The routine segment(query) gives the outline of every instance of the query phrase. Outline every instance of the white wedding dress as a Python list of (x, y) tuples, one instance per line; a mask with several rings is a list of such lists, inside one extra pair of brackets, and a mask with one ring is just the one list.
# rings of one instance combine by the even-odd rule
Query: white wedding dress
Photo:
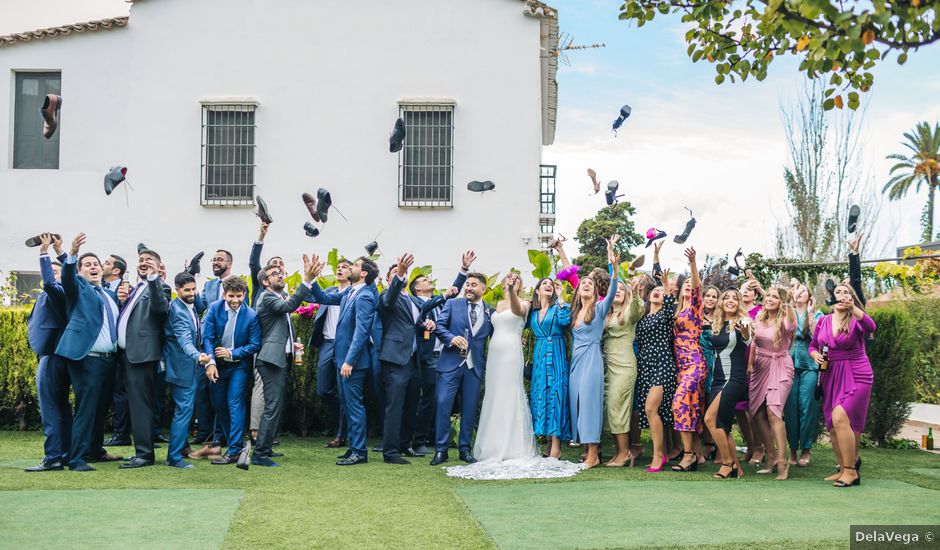
[(485, 376), (485, 393), (473, 451), (478, 463), (445, 468), (447, 475), (466, 479), (489, 480), (570, 477), (582, 470), (583, 465), (541, 456), (534, 434), (531, 414), (523, 383), (524, 360), (521, 336), (524, 325), (524, 319), (507, 310), (490, 316), (494, 331), (490, 341)]

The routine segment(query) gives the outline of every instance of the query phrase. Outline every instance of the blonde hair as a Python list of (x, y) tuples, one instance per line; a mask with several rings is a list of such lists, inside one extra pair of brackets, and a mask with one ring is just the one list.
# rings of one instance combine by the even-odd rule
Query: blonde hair
[[(850, 311), (837, 327), (839, 333), (848, 334), (853, 316)], [(838, 284), (835, 288), (843, 287), (847, 289), (852, 297), (855, 306), (864, 311), (864, 306), (851, 286), (844, 284)], [(834, 310), (833, 315), (833, 322), (835, 322), (836, 317)]]
[(812, 316), (809, 308), (812, 296), (807, 286), (800, 282), (796, 287), (792, 297), (794, 308), (796, 310), (796, 297), (804, 290), (807, 292), (808, 296), (802, 330), (802, 334), (806, 337), (811, 336), (811, 320)]
[(790, 294), (787, 289), (779, 285), (774, 285), (766, 292), (768, 293), (776, 291), (780, 300), (780, 305), (774, 314), (773, 323), (769, 322), (770, 313), (765, 305), (758, 314), (756, 320), (766, 325), (772, 324), (775, 328), (774, 347), (778, 349), (783, 337), (783, 325), (788, 313)]
[(587, 309), (584, 316), (583, 322), (586, 326), (594, 320), (595, 311), (594, 304), (596, 304), (598, 297), (598, 290), (596, 282), (591, 277), (585, 277), (579, 281), (579, 285), (572, 294), (571, 302), (572, 316), (572, 327), (577, 323), (582, 307), (582, 300), (579, 291), (580, 287), (587, 281), (591, 281), (593, 286), (593, 298)]
[(632, 299), (632, 288), (621, 279), (618, 279), (618, 291), (622, 289), (624, 292), (624, 301), (618, 308), (615, 297), (612, 306), (609, 308), (605, 322), (607, 327), (612, 326), (612, 320), (615, 314), (616, 315), (617, 325), (622, 325), (626, 323), (626, 314), (630, 307)]
[[(732, 327), (745, 317), (749, 318), (748, 313), (744, 308), (741, 292), (737, 289), (732, 288), (720, 294), (713, 318), (713, 332), (717, 333), (721, 331), (726, 323), (731, 323)], [(730, 316), (726, 318), (726, 314), (723, 307), (723, 302), (728, 294), (736, 295), (738, 302), (738, 309)]]

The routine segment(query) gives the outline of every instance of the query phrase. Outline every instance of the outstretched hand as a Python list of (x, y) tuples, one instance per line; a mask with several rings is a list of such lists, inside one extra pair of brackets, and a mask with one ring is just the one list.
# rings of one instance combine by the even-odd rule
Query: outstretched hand
[(408, 270), (414, 262), (414, 258), (413, 255), (406, 253), (398, 259), (396, 270), (396, 274), (403, 279), (407, 276)]
[(462, 267), (464, 270), (468, 270), (477, 257), (475, 251), (469, 250), (463, 254), (462, 259)]
[(696, 252), (694, 247), (688, 247), (684, 252), (685, 257), (686, 257), (691, 265), (695, 265), (696, 256)]
[(81, 247), (86, 241), (86, 235), (83, 231), (74, 237), (71, 245), (70, 252), (71, 256), (77, 256), (79, 251)]

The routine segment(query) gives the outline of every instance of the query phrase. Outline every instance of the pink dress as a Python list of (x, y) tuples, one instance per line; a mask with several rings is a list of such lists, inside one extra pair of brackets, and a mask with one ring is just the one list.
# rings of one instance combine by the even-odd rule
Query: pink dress
[(781, 339), (778, 346), (774, 345), (776, 330), (775, 325), (767, 325), (759, 321), (754, 322), (755, 331), (754, 342), (749, 350), (755, 354), (751, 376), (749, 382), (749, 395), (748, 412), (753, 416), (765, 402), (769, 411), (782, 419), (784, 406), (791, 390), (794, 376), (794, 367), (789, 351), (796, 328), (795, 322), (785, 320), (782, 329)]
[(834, 336), (832, 328), (832, 314), (822, 317), (817, 323), (809, 349), (810, 354), (815, 351), (821, 353), (824, 345), (829, 346), (829, 367), (827, 371), (820, 371), (820, 381), (823, 391), (823, 411), (827, 430), (832, 430), (832, 411), (837, 406), (842, 406), (849, 418), (854, 433), (861, 433), (865, 427), (873, 380), (872, 368), (865, 351), (865, 338), (876, 331), (876, 323), (866, 314), (859, 320), (851, 319), (848, 332)]

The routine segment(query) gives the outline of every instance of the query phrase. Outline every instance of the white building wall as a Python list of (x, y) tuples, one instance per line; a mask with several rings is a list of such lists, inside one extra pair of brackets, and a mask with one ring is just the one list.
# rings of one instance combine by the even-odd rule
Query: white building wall
[[(283, 255), (291, 271), (299, 267), (302, 252), (326, 253), (332, 247), (354, 256), (381, 230), (382, 269), (404, 250), (415, 254), (417, 265), (433, 264), (442, 285), (453, 276), (462, 250), (475, 247), (480, 258), (474, 267), (491, 274), (527, 265), (526, 250), (537, 245), (541, 107), (539, 19), (522, 15), (522, 3), (510, 0), (411, 0), (395, 3), (367, 0), (361, 2), (226, 0), (146, 0), (134, 4), (127, 28), (29, 42), (0, 49), (0, 108), (0, 166), (0, 270), (36, 270), (36, 250), (23, 247), (23, 239), (48, 229), (69, 238), (80, 230), (89, 233), (88, 250), (134, 258), (136, 242), (143, 241), (163, 254), (170, 278), (195, 251), (225, 248), (234, 252), (237, 272), (246, 273), (248, 250), (258, 231), (258, 220), (248, 208), (207, 208), (200, 205), (200, 99), (235, 96), (256, 98), (256, 189), (266, 200), (274, 218), (263, 256)], [(397, 205), (397, 155), (387, 152), (387, 138), (398, 112), (398, 100), (414, 97), (453, 98), (455, 109), (453, 209), (399, 209)], [(63, 99), (59, 170), (12, 170), (12, 94), (15, 69), (61, 69)], [(306, 238), (301, 226), (310, 219), (299, 195), (326, 186), (350, 223), (333, 213), (318, 239)], [(120, 188), (109, 197), (103, 193), (102, 178), (109, 165), (129, 166), (130, 208)], [(480, 196), (466, 191), (466, 182), (476, 179), (496, 181), (497, 191)]]

